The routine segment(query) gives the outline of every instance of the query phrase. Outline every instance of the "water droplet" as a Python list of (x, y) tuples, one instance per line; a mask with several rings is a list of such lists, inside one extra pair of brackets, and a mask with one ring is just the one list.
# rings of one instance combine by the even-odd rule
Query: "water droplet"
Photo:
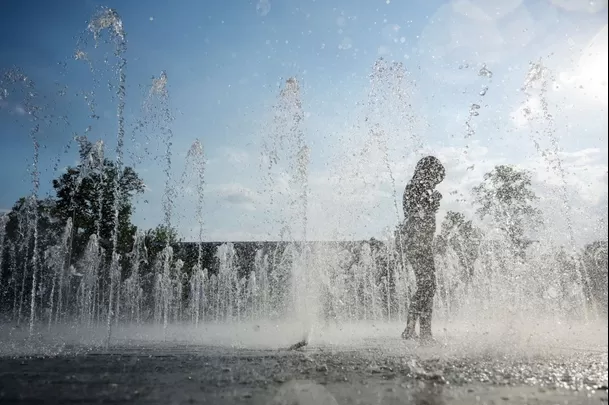
[(485, 86), (480, 90), (479, 95), (481, 96), (485, 96), (488, 90), (488, 88), (489, 87)]
[(111, 33), (117, 37), (123, 43), (125, 36), (122, 20), (116, 11), (110, 8), (105, 8), (89, 23), (88, 28), (93, 34), (95, 40), (97, 41), (102, 31), (106, 29), (110, 29)]
[(87, 60), (87, 56), (85, 52), (80, 50), (77, 50), (75, 53), (74, 58), (77, 60)]
[(256, 7), (256, 11), (259, 16), (263, 17), (267, 15), (270, 12), (271, 8), (270, 1), (268, 0), (261, 0), (257, 3)]
[(492, 78), (493, 74), (486, 66), (486, 64), (483, 64), (483, 65), (479, 71), (478, 75), (481, 76), (489, 78)]

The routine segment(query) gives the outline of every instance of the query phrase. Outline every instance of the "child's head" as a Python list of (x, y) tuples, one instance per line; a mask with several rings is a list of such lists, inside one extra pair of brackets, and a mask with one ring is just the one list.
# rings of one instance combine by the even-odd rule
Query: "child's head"
[(444, 167), (441, 163), (436, 157), (432, 156), (428, 156), (423, 158), (417, 163), (413, 177), (415, 179), (421, 182), (424, 182), (433, 187), (434, 187), (441, 183), (445, 176), (445, 171)]

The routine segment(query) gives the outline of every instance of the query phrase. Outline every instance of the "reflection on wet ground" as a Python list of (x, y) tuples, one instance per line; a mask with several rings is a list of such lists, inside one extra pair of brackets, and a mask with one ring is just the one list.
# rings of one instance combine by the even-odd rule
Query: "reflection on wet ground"
[(296, 351), (252, 349), (235, 349), (170, 343), (118, 345), (107, 350), (72, 347), (57, 355), (3, 357), (0, 362), (0, 403), (73, 403), (94, 402), (171, 404), (175, 403), (248, 404), (448, 404), (598, 404), (607, 401), (607, 353), (599, 350), (579, 351), (571, 350), (533, 355), (498, 356), (484, 353), (461, 356), (446, 350), (408, 346), (397, 337), (392, 341), (384, 339), (356, 347), (324, 345), (311, 345)]

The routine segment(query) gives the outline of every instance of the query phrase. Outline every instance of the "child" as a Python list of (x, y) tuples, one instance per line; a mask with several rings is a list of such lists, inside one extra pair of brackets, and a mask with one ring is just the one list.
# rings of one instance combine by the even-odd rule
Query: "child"
[(402, 241), (406, 258), (413, 268), (416, 277), (417, 289), (412, 299), (408, 313), (407, 324), (402, 336), (405, 339), (417, 339), (415, 328), (418, 319), (420, 323), (420, 337), (423, 342), (433, 342), (431, 327), (433, 300), (436, 288), (435, 269), (432, 247), (436, 226), (436, 216), (442, 195), (434, 188), (444, 180), (445, 169), (438, 159), (432, 156), (428, 156), (421, 159), (417, 164), (413, 177), (406, 187), (403, 196), (403, 206), (405, 218), (402, 230)]

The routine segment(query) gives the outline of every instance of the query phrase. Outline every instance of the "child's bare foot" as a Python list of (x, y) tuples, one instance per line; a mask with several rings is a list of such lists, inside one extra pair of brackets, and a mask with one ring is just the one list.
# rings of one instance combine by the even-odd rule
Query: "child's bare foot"
[(411, 331), (408, 330), (408, 328), (404, 330), (401, 335), (402, 339), (407, 340), (417, 340), (418, 338), (417, 334), (415, 332)]

